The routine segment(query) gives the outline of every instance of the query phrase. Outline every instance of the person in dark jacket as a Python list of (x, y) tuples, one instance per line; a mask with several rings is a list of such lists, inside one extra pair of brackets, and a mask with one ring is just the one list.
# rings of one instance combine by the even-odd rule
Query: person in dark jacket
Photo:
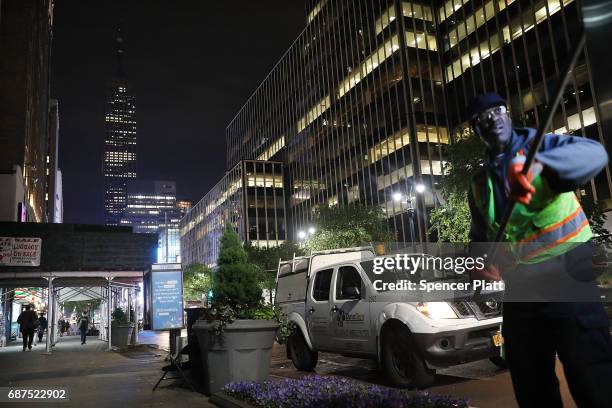
[(40, 317), (38, 319), (38, 341), (42, 343), (43, 336), (48, 324), (47, 320), (44, 316), (44, 313), (40, 313)]
[(89, 326), (89, 320), (85, 311), (83, 311), (81, 316), (79, 318), (78, 323), (78, 327), (80, 332), (81, 338), (81, 343), (82, 345), (86, 344), (86, 337)]
[[(556, 355), (561, 360), (572, 396), (579, 407), (612, 407), (612, 388), (608, 384), (612, 375), (612, 345), (606, 313), (598, 298), (592, 276), (592, 233), (586, 216), (574, 192), (598, 174), (608, 162), (606, 150), (598, 142), (582, 137), (546, 134), (528, 175), (521, 174), (526, 155), (531, 147), (536, 131), (529, 128), (513, 128), (505, 100), (495, 93), (487, 93), (475, 99), (467, 110), (472, 128), (486, 145), (486, 159), (483, 167), (474, 178), (468, 198), (472, 219), (470, 237), (471, 242), (491, 242), (495, 238), (503, 210), (511, 199), (517, 202), (505, 232), (504, 240), (510, 243), (514, 266), (508, 270), (502, 270), (506, 287), (504, 302), (502, 331), (505, 341), (506, 361), (509, 368), (517, 401), (521, 407), (563, 407), (555, 371)], [(486, 268), (475, 272), (476, 277), (492, 281), (501, 280), (500, 271), (494, 261)], [(590, 296), (578, 297), (584, 292)]]
[(63, 336), (66, 330), (65, 329), (65, 323), (66, 323), (63, 317), (60, 317), (59, 321), (58, 319), (58, 326), (60, 333), (60, 337), (64, 337)]
[(23, 341), (23, 351), (27, 349), (31, 350), (33, 341), (36, 324), (38, 319), (36, 313), (32, 310), (30, 305), (26, 305), (24, 310), (19, 316), (17, 320), (20, 327), (20, 331), (22, 335)]

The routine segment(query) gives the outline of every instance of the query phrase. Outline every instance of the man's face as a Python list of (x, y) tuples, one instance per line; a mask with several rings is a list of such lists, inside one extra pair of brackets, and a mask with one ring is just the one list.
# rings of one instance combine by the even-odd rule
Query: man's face
[(486, 145), (489, 150), (502, 151), (509, 140), (512, 132), (512, 123), (506, 107), (502, 105), (490, 108), (478, 114), (474, 120), (473, 125), (475, 131)]

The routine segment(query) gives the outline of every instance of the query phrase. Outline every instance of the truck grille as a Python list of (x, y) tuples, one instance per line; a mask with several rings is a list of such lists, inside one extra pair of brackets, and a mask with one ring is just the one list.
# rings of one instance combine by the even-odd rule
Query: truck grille
[(479, 320), (487, 319), (501, 316), (502, 310), (502, 305), (501, 301), (492, 298), (482, 302), (466, 301), (456, 301), (450, 302), (452, 307), (460, 318), (475, 317)]
[(454, 302), (450, 302), (451, 307), (454, 309), (458, 316), (462, 318), (465, 317), (471, 317), (474, 315), (469, 306), (468, 307), (468, 302), (462, 301), (452, 301)]
[(480, 302), (473, 302), (478, 308), (480, 312), (484, 318), (490, 318), (500, 316), (502, 312), (502, 303), (497, 300), (492, 298), (492, 299), (486, 301)]

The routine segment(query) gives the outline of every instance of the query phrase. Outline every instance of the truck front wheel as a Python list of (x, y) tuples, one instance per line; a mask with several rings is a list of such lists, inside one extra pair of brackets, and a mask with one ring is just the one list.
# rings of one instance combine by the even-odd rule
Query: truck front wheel
[(416, 349), (408, 328), (395, 326), (385, 331), (383, 338), (382, 351), (383, 363), (387, 374), (392, 383), (397, 387), (402, 388), (411, 388), (415, 387), (422, 388), (433, 385), (435, 377), (435, 371), (427, 368), (423, 359)]
[(318, 363), (318, 351), (312, 351), (308, 346), (302, 334), (299, 330), (295, 330), (289, 337), (287, 341), (287, 352), (297, 370), (304, 371), (312, 371)]

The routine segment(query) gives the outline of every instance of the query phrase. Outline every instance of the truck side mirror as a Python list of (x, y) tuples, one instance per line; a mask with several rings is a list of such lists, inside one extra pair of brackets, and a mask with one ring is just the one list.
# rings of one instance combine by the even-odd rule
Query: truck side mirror
[(360, 299), (361, 297), (359, 288), (354, 286), (351, 286), (343, 288), (343, 294), (346, 298), (353, 299)]

